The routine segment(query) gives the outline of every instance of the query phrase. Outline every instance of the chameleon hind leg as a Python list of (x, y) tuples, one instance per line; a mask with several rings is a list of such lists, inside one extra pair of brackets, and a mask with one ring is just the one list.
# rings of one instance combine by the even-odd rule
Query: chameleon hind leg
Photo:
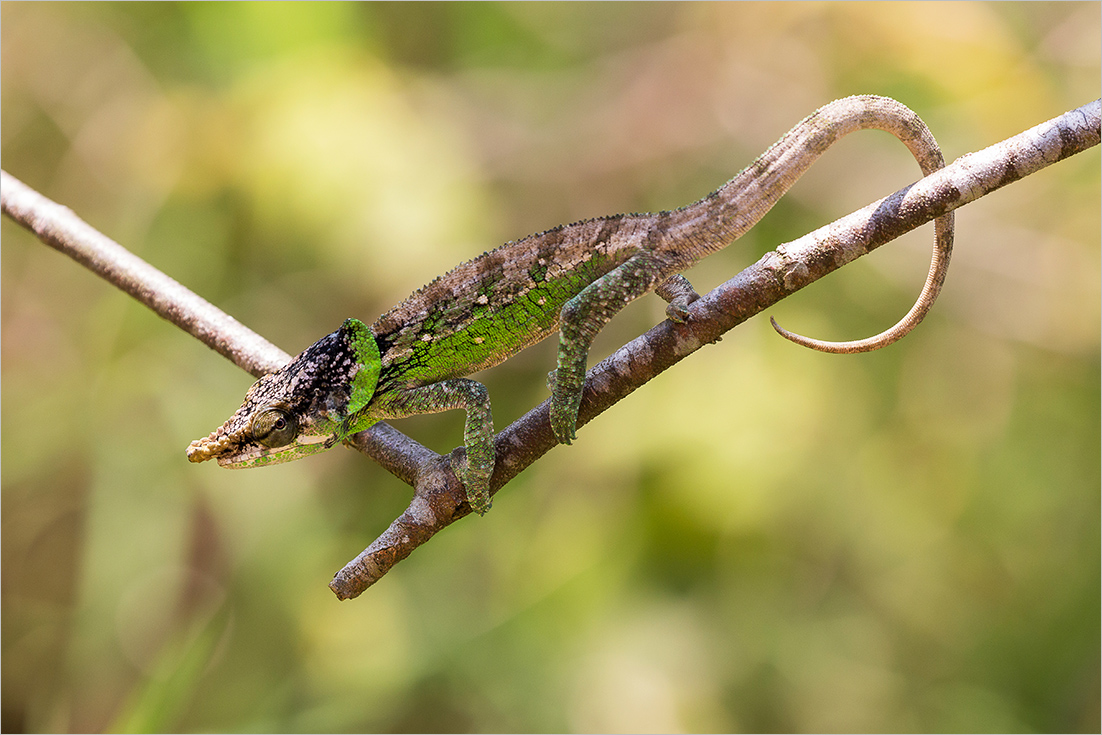
[(556, 370), (548, 377), (552, 390), (550, 421), (553, 432), (560, 443), (569, 444), (574, 437), (586, 370), (588, 352), (595, 336), (615, 314), (636, 298), (658, 287), (661, 295), (672, 303), (667, 313), (677, 321), (683, 321), (687, 314), (685, 309), (696, 295), (688, 281), (681, 277), (672, 278), (664, 277), (670, 267), (652, 251), (642, 250), (585, 288), (564, 305), (561, 313), (559, 350)]
[(491, 508), (489, 485), (495, 462), (493, 421), (487, 388), (479, 382), (465, 378), (456, 378), (400, 392), (386, 399), (379, 407), (389, 418), (400, 418), (461, 408), (466, 411), (464, 438), (466, 457), (462, 463), (453, 462), (453, 469), (463, 484), (471, 507), (481, 516)]
[(690, 282), (682, 274), (674, 274), (655, 288), (655, 293), (667, 302), (666, 315), (671, 321), (684, 324), (689, 320), (688, 309), (689, 305), (700, 298), (699, 294), (695, 291)]

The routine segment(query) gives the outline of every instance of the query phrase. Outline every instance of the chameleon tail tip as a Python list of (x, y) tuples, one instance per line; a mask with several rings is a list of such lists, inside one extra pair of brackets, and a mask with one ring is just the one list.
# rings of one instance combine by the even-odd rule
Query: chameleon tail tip
[(853, 354), (871, 352), (887, 346), (902, 338), (917, 325), (917, 321), (910, 321), (906, 318), (894, 327), (867, 339), (843, 342), (822, 341), (794, 333), (780, 326), (771, 315), (770, 322), (777, 333), (783, 337), (797, 344), (810, 349), (826, 353), (839, 354)]

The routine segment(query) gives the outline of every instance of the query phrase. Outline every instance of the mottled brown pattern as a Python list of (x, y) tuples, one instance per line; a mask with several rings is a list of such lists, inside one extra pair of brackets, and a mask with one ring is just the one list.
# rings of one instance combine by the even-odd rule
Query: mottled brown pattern
[(429, 283), (380, 317), (371, 328), (380, 340), (384, 364), (391, 364), (404, 355), (391, 352), (398, 345), (407, 344), (421, 333), (423, 324), (430, 315), (446, 310), (457, 318), (434, 326), (433, 337), (443, 338), (470, 324), (472, 310), (479, 298), (489, 298), (498, 312), (523, 296), (537, 285), (531, 280), (530, 271), (537, 266), (546, 270), (546, 281), (560, 279), (597, 255), (608, 256), (608, 267), (590, 275), (598, 277), (643, 247), (646, 228), (639, 226), (653, 221), (654, 215), (617, 215), (562, 225), (517, 241), (512, 241), (460, 265)]

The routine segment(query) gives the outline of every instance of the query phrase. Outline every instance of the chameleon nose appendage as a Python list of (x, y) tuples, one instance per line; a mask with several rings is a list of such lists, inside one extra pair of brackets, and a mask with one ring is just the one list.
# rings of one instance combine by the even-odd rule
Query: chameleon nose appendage
[(187, 446), (186, 455), (189, 462), (199, 463), (219, 456), (230, 444), (230, 437), (223, 435), (219, 436), (219, 432), (217, 431), (205, 438), (193, 441)]

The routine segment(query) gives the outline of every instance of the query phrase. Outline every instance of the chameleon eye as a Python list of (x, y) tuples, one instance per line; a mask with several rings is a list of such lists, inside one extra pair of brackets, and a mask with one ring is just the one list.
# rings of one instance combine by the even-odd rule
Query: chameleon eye
[(254, 440), (270, 448), (278, 448), (291, 443), (297, 435), (297, 423), (293, 416), (284, 410), (272, 407), (259, 412), (251, 419), (250, 431)]

